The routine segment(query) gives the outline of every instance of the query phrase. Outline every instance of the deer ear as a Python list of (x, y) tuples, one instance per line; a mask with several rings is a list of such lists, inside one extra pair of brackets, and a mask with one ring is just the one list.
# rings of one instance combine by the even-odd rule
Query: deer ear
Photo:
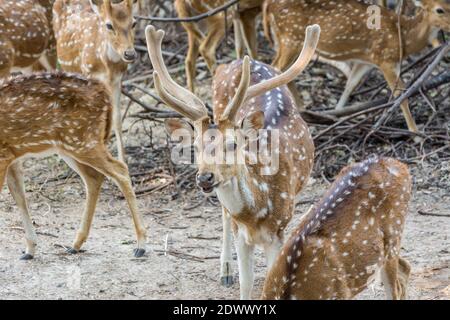
[(257, 131), (264, 128), (265, 118), (265, 114), (261, 111), (256, 111), (245, 117), (243, 121), (242, 122), (241, 129), (242, 129), (244, 133), (246, 133), (253, 130)]
[(100, 8), (103, 4), (103, 0), (90, 0), (90, 4), (94, 12), (98, 15), (100, 14)]
[[(194, 131), (191, 125), (187, 122), (181, 119), (167, 119), (165, 122), (165, 128), (168, 135), (176, 140), (180, 138), (181, 137), (189, 137), (187, 136), (193, 137), (194, 135)], [(183, 139), (184, 142), (187, 139)]]
[(418, 7), (423, 8), (424, 6), (423, 1), (421, 0), (413, 0), (415, 6)]

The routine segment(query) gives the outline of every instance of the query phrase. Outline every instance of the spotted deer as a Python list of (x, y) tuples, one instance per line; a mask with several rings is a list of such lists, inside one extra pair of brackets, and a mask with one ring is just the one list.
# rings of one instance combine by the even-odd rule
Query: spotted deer
[[(420, 7), (420, 1), (419, 3), (414, 0), (402, 0), (404, 1), (396, 0), (382, 0), (384, 1), (379, 1), (381, 5), (394, 11), (398, 14), (404, 14), (409, 16), (413, 16)], [(440, 46), (441, 42), (438, 36), (437, 28), (429, 38), (429, 43), (435, 48)]]
[(108, 151), (106, 144), (109, 139), (113, 112), (110, 102), (109, 93), (99, 81), (72, 74), (60, 73), (37, 73), (33, 75), (14, 77), (0, 85), (0, 167), (0, 191), (6, 177), (9, 189), (20, 210), (25, 230), (26, 250), (21, 259), (28, 260), (34, 258), (37, 239), (30, 216), (25, 194), (21, 164), (22, 160), (28, 157), (55, 153), (62, 157), (68, 165), (80, 175), (85, 184), (87, 200), (78, 232), (69, 253), (77, 253), (87, 238), (89, 233), (99, 195), (105, 176), (111, 178), (119, 186), (125, 197), (132, 215), (137, 236), (137, 249), (133, 252), (137, 258), (145, 254), (145, 228), (138, 210), (127, 167), (124, 163), (114, 159)]
[(48, 69), (54, 69), (57, 64), (48, 62), (46, 58), (46, 54), (51, 38), (52, 33), (45, 6), (39, 1), (29, 0), (0, 0), (0, 78), (6, 78), (10, 73), (19, 71), (25, 73), (30, 73), (34, 64), (39, 62)]
[[(399, 76), (402, 59), (419, 52), (427, 46), (430, 36), (434, 36), (438, 29), (450, 30), (450, 0), (427, 0), (415, 1), (423, 7), (413, 17), (401, 16), (402, 43), (400, 47), (399, 34), (397, 26), (398, 18), (394, 11), (379, 7), (381, 22), (380, 28), (369, 28), (371, 15), (368, 9), (369, 5), (356, 0), (340, 1), (311, 1), (307, 0), (291, 1), (283, 1), (267, 0), (264, 4), (263, 14), (266, 33), (270, 35), (277, 45), (277, 51), (273, 66), (283, 70), (292, 63), (304, 38), (303, 33), (306, 26), (312, 22), (319, 24), (324, 31), (317, 52), (327, 59), (346, 62), (353, 62), (352, 70), (337, 108), (343, 108), (352, 92), (366, 72), (375, 66), (381, 70), (392, 91), (397, 95), (404, 89), (404, 84)], [(409, 109), (408, 100), (400, 105), (410, 131), (419, 132)]]
[(300, 223), (282, 249), (266, 279), (262, 295), (262, 299), (294, 299), (307, 300), (328, 299), (351, 299), (366, 288), (376, 278), (379, 270), (388, 299), (405, 299), (410, 271), (410, 264), (400, 256), (401, 240), (411, 192), (411, 179), (407, 166), (391, 158), (370, 157), (367, 161), (344, 168), (319, 203), (302, 218)]
[[(265, 252), (268, 265), (271, 265), (283, 242), (283, 231), (292, 217), (296, 197), (308, 181), (313, 164), (314, 154), (314, 145), (307, 126), (301, 117), (285, 84), (290, 82), (303, 71), (312, 57), (319, 37), (320, 29), (317, 25), (308, 27), (304, 48), (299, 57), (290, 69), (281, 74), (271, 67), (256, 61), (250, 61), (249, 57), (218, 67), (213, 83), (214, 101), (214, 118), (210, 117), (204, 103), (190, 91), (177, 84), (170, 76), (162, 58), (161, 49), (164, 32), (149, 25), (146, 30), (147, 44), (154, 71), (155, 86), (161, 98), (168, 106), (187, 118), (193, 123), (194, 131), (187, 122), (179, 120), (166, 121), (166, 129), (171, 135), (181, 128), (190, 134), (195, 138), (194, 146), (197, 150), (198, 175), (197, 184), (206, 195), (216, 193), (222, 206), (223, 230), (223, 245), (221, 257), (221, 280), (223, 285), (231, 286), (233, 282), (231, 246), (232, 238), (231, 227), (234, 231), (238, 261), (241, 299), (251, 299), (254, 278), (253, 269), (253, 253), (255, 245), (262, 246)], [(237, 147), (235, 142), (251, 136), (261, 147), (270, 145), (274, 148), (273, 157), (278, 163), (278, 169), (264, 165), (261, 160), (254, 161), (256, 152), (249, 151), (249, 138), (243, 147)], [(223, 150), (232, 150), (237, 158), (246, 159), (241, 163), (206, 162), (201, 155), (212, 149), (219, 153)], [(206, 135), (210, 131), (218, 131), (226, 138), (222, 146), (219, 140), (209, 140)], [(279, 139), (270, 139), (277, 132)], [(261, 132), (253, 137), (249, 132)]]
[(101, 81), (110, 88), (112, 95), (113, 111), (114, 117), (113, 126), (117, 142), (119, 159), (125, 162), (125, 155), (122, 131), (122, 118), (120, 110), (121, 82), (123, 76), (127, 69), (128, 65), (136, 60), (137, 54), (134, 48), (134, 31), (136, 24), (133, 15), (133, 6), (136, 0), (56, 0), (54, 7), (54, 17), (53, 22), (57, 40), (57, 49), (58, 59), (62, 69), (69, 72), (75, 72), (91, 76)]
[[(204, 59), (210, 72), (214, 73), (216, 66), (216, 50), (225, 35), (226, 29), (226, 25), (224, 12), (205, 19), (206, 34), (203, 33), (199, 26), (199, 23), (183, 23), (183, 26), (187, 32), (189, 45), (188, 52), (186, 59), (186, 73), (188, 89), (193, 93), (195, 89), (196, 63), (199, 53)], [(228, 19), (233, 21), (236, 43), (237, 57), (243, 57), (244, 46), (252, 58), (256, 58), (257, 50), (256, 18), (260, 13), (263, 0), (244, 0), (239, 2), (239, 8), (229, 9), (230, 15)], [(208, 12), (229, 2), (228, 0), (210, 0), (206, 1), (194, 0), (175, 0), (174, 5), (179, 17), (185, 18)]]
[(49, 37), (47, 47), (43, 57), (33, 67), (33, 71), (46, 71), (55, 70), (57, 66), (56, 40), (53, 28), (53, 6), (56, 0), (37, 0), (40, 4), (45, 10), (45, 12), (48, 24), (49, 32)]

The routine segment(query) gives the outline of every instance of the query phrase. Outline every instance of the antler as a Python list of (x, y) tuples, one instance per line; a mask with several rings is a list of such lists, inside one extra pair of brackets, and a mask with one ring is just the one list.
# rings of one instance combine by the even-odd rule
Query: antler
[(165, 32), (162, 30), (155, 31), (157, 30), (152, 26), (148, 26), (145, 30), (148, 50), (152, 64), (155, 70), (154, 75), (155, 87), (162, 100), (169, 106), (184, 116), (194, 121), (195, 121), (208, 116), (207, 108), (201, 100), (189, 91), (176, 83), (171, 77), (165, 65), (161, 51), (162, 42)]
[(254, 85), (250, 87), (246, 86), (246, 81), (249, 81), (250, 77), (250, 68), (246, 68), (245, 63), (243, 67), (243, 73), (240, 85), (236, 95), (240, 98), (235, 97), (226, 110), (220, 120), (234, 120), (234, 117), (241, 106), (250, 100), (280, 86), (287, 84), (294, 80), (300, 73), (302, 73), (312, 58), (315, 52), (319, 39), (321, 30), (319, 25), (317, 25), (308, 26), (306, 30), (306, 35), (303, 49), (295, 63), (287, 70), (279, 75), (271, 79)]
[(243, 104), (246, 97), (247, 93), (250, 83), (251, 76), (250, 71), (250, 58), (247, 56), (245, 56), (243, 61), (242, 68), (242, 74), (240, 83), (235, 95), (231, 102), (230, 102), (221, 116), (221, 120), (227, 120), (234, 121), (236, 115), (239, 109)]
[(281, 74), (267, 81), (259, 83), (249, 88), (247, 94), (246, 101), (263, 94), (268, 91), (289, 83), (295, 79), (300, 73), (302, 73), (311, 60), (315, 52), (319, 40), (321, 28), (318, 24), (306, 27), (306, 35), (303, 49), (295, 63), (287, 70)]

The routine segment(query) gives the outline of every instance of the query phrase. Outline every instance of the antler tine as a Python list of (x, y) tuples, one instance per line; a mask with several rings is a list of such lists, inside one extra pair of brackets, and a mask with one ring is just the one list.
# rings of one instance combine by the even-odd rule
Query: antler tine
[(161, 99), (170, 107), (193, 121), (198, 120), (208, 115), (207, 108), (201, 100), (189, 91), (176, 83), (171, 77), (165, 65), (161, 51), (162, 41), (165, 34), (163, 30), (156, 31), (155, 27), (149, 26), (145, 29), (148, 50), (152, 64), (155, 70), (154, 76), (156, 89), (161, 96)]
[(314, 54), (319, 40), (320, 34), (321, 29), (319, 25), (315, 24), (306, 28), (306, 36), (303, 49), (295, 63), (287, 70), (281, 74), (267, 81), (259, 83), (250, 87), (247, 92), (247, 96), (245, 100), (246, 101), (263, 94), (266, 92), (278, 87), (289, 83), (295, 79), (306, 67), (308, 65)]
[(154, 80), (155, 88), (161, 100), (177, 112), (185, 117), (195, 121), (203, 117), (203, 113), (197, 113), (197, 110), (190, 107), (185, 102), (181, 101), (174, 96), (169, 93), (163, 85), (160, 78), (159, 74), (156, 70), (153, 75)]
[(245, 56), (243, 60), (242, 67), (242, 71), (241, 80), (238, 88), (235, 95), (231, 101), (226, 108), (220, 120), (229, 120), (234, 122), (236, 116), (239, 109), (243, 104), (246, 98), (248, 89), (250, 84), (250, 60), (249, 56)]

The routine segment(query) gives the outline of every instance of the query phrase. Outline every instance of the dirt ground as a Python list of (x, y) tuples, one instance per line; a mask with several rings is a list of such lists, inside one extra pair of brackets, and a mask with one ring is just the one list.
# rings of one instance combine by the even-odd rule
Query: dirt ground
[[(27, 193), (32, 216), (38, 235), (38, 246), (35, 259), (27, 262), (18, 260), (24, 249), (24, 235), (19, 212), (6, 187), (0, 190), (0, 299), (239, 299), (239, 285), (235, 284), (232, 288), (221, 287), (219, 279), (221, 239), (221, 208), (208, 202), (193, 209), (185, 209), (202, 198), (196, 188), (173, 200), (174, 188), (170, 187), (159, 192), (137, 198), (148, 230), (148, 251), (144, 258), (136, 259), (132, 253), (135, 243), (134, 229), (125, 201), (120, 199), (118, 189), (109, 181), (105, 183), (90, 235), (83, 248), (86, 252), (76, 255), (65, 254), (65, 248), (72, 244), (82, 213), (85, 194), (81, 181), (58, 157), (25, 161)], [(425, 163), (419, 167), (411, 167), (415, 182), (415, 188), (403, 240), (403, 256), (409, 260), (413, 268), (409, 291), (410, 299), (450, 299), (450, 163), (442, 164), (442, 171)], [(136, 123), (129, 117), (125, 125), (127, 151), (132, 151), (134, 158), (130, 159), (130, 172), (150, 171), (147, 165), (153, 163), (153, 168), (168, 165), (163, 152), (154, 155), (148, 145), (165, 145), (166, 139), (160, 126), (149, 131), (149, 123)], [(326, 190), (328, 183), (319, 177), (303, 191), (303, 197), (287, 233), (297, 224), (301, 216)], [(257, 250), (255, 288), (253, 298), (257, 299), (260, 295), (266, 270), (265, 261), (261, 251)], [(359, 299), (385, 299), (382, 286), (378, 284), (360, 295)], [(205, 85), (200, 95), (210, 97), (210, 92)], [(138, 109), (133, 105), (128, 114), (136, 113)], [(237, 283), (237, 262), (233, 265)], [(316, 171), (315, 176), (320, 177), (320, 173)]]
[[(85, 252), (77, 255), (67, 255), (63, 246), (69, 246), (74, 238), (83, 207), (84, 191), (80, 180), (75, 176), (55, 181), (51, 179), (69, 170), (56, 157), (38, 160), (27, 160), (25, 164), (27, 181), (28, 197), (39, 240), (36, 259), (26, 262), (18, 260), (24, 247), (23, 232), (19, 212), (5, 187), (0, 195), (0, 299), (239, 299), (239, 288), (237, 284), (228, 289), (219, 285), (219, 260), (221, 244), (221, 209), (209, 203), (190, 210), (185, 210), (186, 205), (192, 204), (199, 196), (195, 189), (172, 202), (170, 189), (139, 198), (139, 206), (148, 228), (148, 252), (143, 259), (133, 258), (132, 253), (135, 241), (132, 223), (124, 201), (119, 199), (117, 189), (109, 182), (105, 184), (90, 236), (84, 247)], [(429, 171), (414, 166), (415, 190), (407, 222), (403, 244), (403, 254), (414, 267), (409, 289), (410, 299), (450, 299), (450, 194), (448, 189), (434, 187), (424, 183), (430, 176)], [(303, 201), (290, 225), (291, 229), (311, 204), (318, 200), (328, 186), (326, 182), (318, 180), (307, 187), (303, 193)], [(258, 250), (256, 262), (256, 282), (254, 298), (259, 298), (266, 270), (262, 252)], [(384, 293), (379, 284), (361, 294), (360, 299), (384, 299)], [(420, 212), (448, 215), (443, 217), (418, 214)], [(237, 278), (237, 264), (234, 270)]]

